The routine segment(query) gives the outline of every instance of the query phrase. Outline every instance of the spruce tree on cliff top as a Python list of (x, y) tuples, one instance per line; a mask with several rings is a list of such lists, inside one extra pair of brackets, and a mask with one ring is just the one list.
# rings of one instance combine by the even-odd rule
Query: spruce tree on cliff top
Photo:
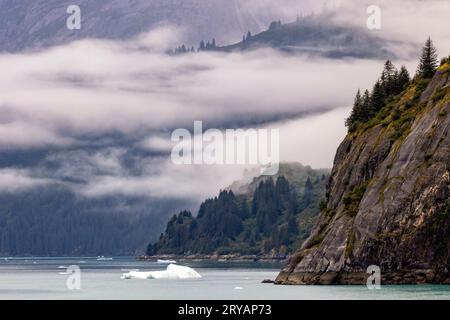
[(438, 64), (438, 60), (436, 50), (430, 37), (429, 37), (426, 42), (422, 50), (422, 53), (420, 59), (420, 63), (418, 67), (417, 74), (424, 78), (431, 78), (434, 74), (437, 68)]

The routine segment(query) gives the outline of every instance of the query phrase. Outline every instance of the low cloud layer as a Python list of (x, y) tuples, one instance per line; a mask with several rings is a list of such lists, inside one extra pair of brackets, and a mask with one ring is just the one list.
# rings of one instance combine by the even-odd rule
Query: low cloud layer
[(24, 190), (29, 189), (35, 187), (42, 186), (51, 183), (49, 179), (31, 177), (29, 172), (25, 170), (20, 170), (14, 169), (4, 168), (0, 170), (0, 192), (15, 192)]
[[(264, 121), (278, 115), (318, 112), (349, 104), (357, 87), (371, 84), (382, 62), (361, 60), (337, 61), (284, 56), (270, 49), (247, 53), (205, 53), (171, 56), (153, 51), (142, 51), (143, 45), (154, 48), (152, 41), (143, 43), (140, 38), (132, 42), (115, 42), (96, 40), (85, 40), (31, 55), (0, 55), (0, 84), (2, 92), (0, 99), (2, 132), (1, 147), (39, 147), (43, 145), (82, 144), (84, 139), (80, 137), (117, 131), (124, 134), (135, 135), (143, 131), (156, 131), (190, 125), (196, 119), (218, 126), (228, 123), (256, 120)], [(156, 35), (150, 35), (144, 39), (153, 39)]]
[[(0, 54), (0, 151), (4, 155), (14, 151), (26, 153), (42, 150), (47, 150), (22, 167), (12, 161), (6, 163), (0, 171), (0, 192), (13, 192), (52, 182), (59, 182), (71, 187), (81, 195), (93, 197), (117, 194), (166, 198), (203, 198), (214, 194), (241, 176), (243, 166), (175, 166), (170, 162), (171, 132), (178, 127), (192, 130), (194, 120), (202, 120), (205, 128), (215, 127), (220, 129), (244, 127), (273, 128), (280, 130), (280, 155), (282, 161), (298, 161), (316, 168), (331, 167), (336, 148), (345, 134), (344, 123), (357, 88), (370, 88), (381, 71), (383, 61), (356, 59), (333, 60), (322, 58), (313, 59), (303, 56), (288, 56), (270, 49), (241, 53), (202, 53), (171, 56), (164, 54), (165, 50), (182, 41), (179, 31), (168, 26), (126, 41), (84, 40), (30, 54)], [(427, 32), (436, 32), (438, 48), (448, 47), (448, 39), (439, 21), (434, 23)], [(394, 61), (398, 65), (404, 62), (413, 73), (417, 61)], [(414, 39), (412, 33), (400, 26), (397, 34)], [(437, 0), (426, 11), (428, 15), (441, 7)], [(385, 20), (385, 29), (393, 26), (388, 13)], [(398, 12), (397, 4), (386, 12)], [(436, 12), (438, 19), (442, 19), (442, 12)]]

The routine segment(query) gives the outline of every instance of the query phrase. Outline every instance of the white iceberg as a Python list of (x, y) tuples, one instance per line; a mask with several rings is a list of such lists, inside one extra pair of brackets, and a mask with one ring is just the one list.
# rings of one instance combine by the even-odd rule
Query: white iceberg
[(141, 272), (135, 271), (131, 271), (127, 273), (122, 274), (121, 278), (124, 279), (182, 279), (201, 278), (201, 275), (193, 269), (189, 267), (182, 266), (171, 264), (165, 270), (161, 271)]
[(174, 264), (177, 262), (174, 260), (165, 260), (159, 259), (158, 258), (157, 263), (164, 264)]

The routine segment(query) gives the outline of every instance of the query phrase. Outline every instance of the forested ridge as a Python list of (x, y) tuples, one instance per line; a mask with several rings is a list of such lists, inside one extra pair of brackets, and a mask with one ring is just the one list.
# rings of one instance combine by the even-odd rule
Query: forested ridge
[(231, 254), (284, 256), (294, 250), (308, 236), (310, 229), (319, 210), (320, 202), (325, 196), (325, 187), (329, 176), (323, 171), (315, 171), (309, 168), (301, 166), (301, 170), (309, 170), (309, 175), (305, 172), (306, 176), (302, 186), (298, 188), (293, 185), (299, 182), (292, 183), (283, 175), (273, 177), (255, 179), (256, 187), (253, 191), (249, 190), (246, 194), (236, 194), (230, 190), (222, 190), (218, 196), (205, 201), (201, 204), (196, 217), (189, 211), (183, 211), (172, 217), (168, 223), (164, 234), (161, 234), (159, 241), (148, 246), (147, 255), (170, 254), (177, 255), (200, 254), (215, 254), (224, 255)]
[(146, 243), (154, 238), (163, 227), (167, 217), (164, 213), (168, 210), (174, 210), (179, 204), (174, 200), (171, 207), (165, 204), (160, 207), (158, 203), (154, 201), (150, 211), (150, 204), (139, 199), (119, 197), (87, 198), (81, 197), (65, 187), (56, 185), (51, 185), (26, 191), (0, 194), (0, 256), (7, 256), (68, 256), (129, 255), (133, 255), (145, 252)]

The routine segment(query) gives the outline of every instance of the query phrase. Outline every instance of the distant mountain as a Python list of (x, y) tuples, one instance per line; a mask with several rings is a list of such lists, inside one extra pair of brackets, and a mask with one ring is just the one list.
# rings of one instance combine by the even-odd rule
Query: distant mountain
[[(280, 165), (278, 173), (274, 177), (282, 176), (286, 177), (291, 185), (299, 194), (303, 194), (308, 178), (313, 179), (323, 175), (328, 176), (331, 170), (327, 169), (313, 169), (309, 166), (296, 162), (285, 162)], [(265, 181), (267, 177), (248, 171), (247, 174), (253, 177), (249, 180), (245, 180), (245, 173), (243, 180), (235, 182), (228, 188), (237, 194), (253, 193), (261, 182)], [(241, 186), (241, 181), (245, 182)], [(259, 173), (259, 170), (255, 171)], [(237, 189), (236, 186), (240, 186)]]
[[(35, 186), (21, 190), (0, 190), (0, 256), (36, 255), (41, 256), (96, 255), (132, 255), (144, 253), (149, 241), (156, 241), (158, 236), (172, 214), (184, 208), (197, 205), (197, 200), (154, 198), (148, 195), (98, 195), (90, 197), (79, 192), (91, 175), (102, 175), (102, 170), (91, 164), (90, 156), (96, 155), (99, 149), (84, 145), (79, 147), (60, 148), (50, 147), (39, 149), (1, 149), (0, 154), (0, 168), (14, 168), (18, 170), (27, 170), (30, 174), (43, 175), (53, 182)], [(120, 159), (128, 169), (139, 173), (139, 165), (134, 163), (133, 157), (139, 152), (133, 148)], [(115, 139), (112, 146), (120, 146), (119, 142)]]
[[(334, 23), (330, 12), (317, 15), (312, 15), (299, 19), (294, 22), (284, 24), (280, 21), (273, 21), (267, 30), (253, 35), (249, 32), (243, 35), (242, 41), (231, 45), (221, 46), (216, 45), (213, 40), (201, 43), (198, 49), (201, 50), (219, 51), (226, 52), (255, 50), (261, 48), (273, 48), (284, 52), (293, 54), (297, 53), (306, 54), (313, 56), (322, 56), (330, 58), (342, 58), (347, 57), (384, 59), (388, 57), (395, 57), (396, 53), (390, 50), (395, 43), (381, 38), (374, 32), (367, 29), (341, 25)], [(178, 47), (175, 52), (183, 51), (183, 47)], [(404, 55), (409, 54), (405, 48)]]
[[(243, 255), (269, 255), (275, 257), (284, 257), (298, 247), (308, 235), (319, 211), (321, 200), (325, 198), (325, 189), (328, 179), (329, 170), (316, 170), (294, 163), (280, 165), (280, 171), (275, 177), (258, 177), (245, 187), (246, 191), (242, 194), (236, 194), (231, 190), (221, 191), (218, 197), (203, 202), (196, 216), (188, 211), (182, 211), (178, 215), (174, 215), (167, 225), (165, 233), (161, 235), (159, 241), (148, 246), (147, 255), (163, 255), (167, 254), (178, 255), (200, 254), (207, 255), (217, 254), (222, 255), (232, 254)], [(233, 186), (240, 185), (234, 182)]]
[[(159, 26), (172, 25), (182, 30), (185, 49), (194, 46), (196, 50), (200, 41), (216, 40), (215, 50), (226, 51), (255, 49), (262, 46), (275, 48), (288, 52), (299, 52), (336, 58), (343, 57), (380, 58), (393, 57), (393, 52), (389, 49), (393, 43), (379, 38), (375, 32), (362, 28), (350, 27), (334, 24), (331, 11), (303, 17), (292, 23), (283, 24), (278, 21), (289, 21), (292, 15), (285, 14), (283, 10), (274, 10), (274, 6), (255, 3), (251, 5), (244, 0), (104, 0), (80, 0), (75, 3), (81, 8), (82, 25), (80, 30), (68, 30), (66, 26), (67, 8), (74, 1), (66, 0), (0, 0), (0, 52), (15, 52), (65, 44), (71, 41), (89, 38), (110, 39), (129, 39)], [(246, 41), (236, 42), (244, 35)], [(249, 31), (253, 36), (247, 37)]]
[[(147, 31), (155, 27), (169, 24), (180, 28), (184, 33), (184, 40), (190, 44), (198, 43), (202, 39), (217, 37), (224, 43), (230, 43), (238, 40), (245, 31), (259, 32), (268, 25), (271, 19), (284, 17), (263, 6), (258, 6), (258, 10), (251, 8), (243, 0), (87, 0), (80, 0), (76, 1), (68, 0), (0, 0), (0, 51), (16, 52), (21, 50), (60, 45), (75, 40), (90, 38), (115, 39), (126, 39)], [(67, 7), (76, 3), (81, 9), (82, 24), (80, 30), (70, 30), (66, 29)]]
[(156, 236), (162, 229), (168, 218), (169, 213), (178, 210), (189, 203), (178, 201), (165, 201), (141, 198), (123, 197), (112, 197), (88, 198), (79, 196), (69, 189), (59, 185), (52, 185), (47, 187), (12, 193), (0, 193), (0, 256), (22, 256), (26, 255), (43, 256), (69, 256), (128, 255), (143, 254), (148, 241), (156, 240)]

